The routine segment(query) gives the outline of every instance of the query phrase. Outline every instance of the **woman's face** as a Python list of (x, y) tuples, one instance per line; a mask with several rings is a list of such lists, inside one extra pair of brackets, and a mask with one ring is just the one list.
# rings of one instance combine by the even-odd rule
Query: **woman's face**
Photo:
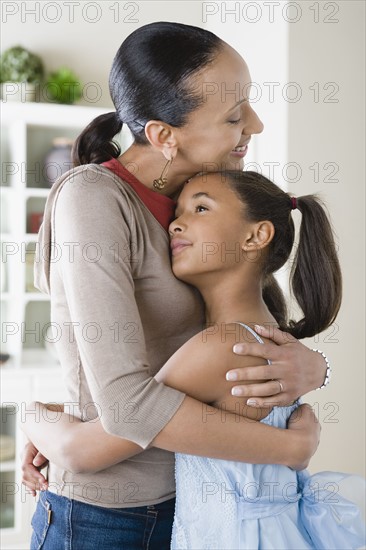
[(197, 286), (203, 274), (207, 278), (207, 274), (221, 272), (227, 274), (229, 270), (240, 270), (245, 256), (241, 246), (250, 229), (250, 224), (246, 222), (243, 216), (242, 204), (236, 195), (222, 179), (224, 176), (215, 173), (196, 176), (186, 183), (179, 197), (176, 210), (176, 219), (169, 225), (169, 233), (171, 237), (172, 261), (172, 268), (175, 275), (180, 279)]
[(234, 169), (243, 170), (244, 162), (251, 136), (262, 132), (264, 126), (248, 102), (251, 80), (248, 68), (245, 62), (237, 52), (229, 46), (225, 45), (212, 64), (203, 69), (194, 79), (194, 90), (203, 99), (203, 104), (190, 114), (186, 124), (178, 129), (179, 143), (178, 155), (185, 164), (191, 164), (191, 173)]

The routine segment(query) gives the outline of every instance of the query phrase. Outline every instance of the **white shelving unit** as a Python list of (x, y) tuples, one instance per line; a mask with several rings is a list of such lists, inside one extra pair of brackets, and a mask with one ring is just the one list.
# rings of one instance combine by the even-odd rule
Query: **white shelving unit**
[[(32, 285), (34, 252), (38, 234), (29, 232), (28, 214), (43, 211), (48, 196), (49, 188), (42, 175), (43, 158), (51, 147), (53, 138), (64, 137), (75, 139), (80, 132), (95, 117), (111, 109), (36, 103), (11, 103), (1, 102), (1, 163), (2, 167), (0, 192), (1, 206), (1, 322), (2, 329), (1, 352), (10, 355), (10, 359), (0, 367), (1, 385), (1, 432), (15, 439), (15, 456), (0, 463), (1, 487), (0, 517), (1, 550), (28, 548), (31, 530), (30, 521), (34, 506), (34, 499), (21, 484), (20, 453), (24, 442), (19, 425), (20, 416), (23, 421), (27, 402), (34, 400), (62, 402), (65, 398), (62, 381), (61, 368), (56, 357), (45, 348), (44, 329), (50, 321), (50, 308), (49, 297), (40, 293)], [(125, 147), (132, 141), (128, 130), (123, 129), (119, 140)]]

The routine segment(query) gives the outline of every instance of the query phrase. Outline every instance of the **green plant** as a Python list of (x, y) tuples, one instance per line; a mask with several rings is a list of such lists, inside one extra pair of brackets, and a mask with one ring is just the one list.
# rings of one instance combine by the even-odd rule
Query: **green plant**
[(42, 81), (44, 74), (43, 62), (39, 56), (20, 46), (15, 46), (4, 51), (0, 61), (1, 75), (1, 82), (21, 82), (38, 83)]
[(46, 80), (46, 90), (47, 98), (53, 101), (64, 104), (71, 104), (80, 99), (82, 95), (82, 86), (79, 79), (71, 70), (66, 67), (61, 67), (60, 69), (49, 74)]

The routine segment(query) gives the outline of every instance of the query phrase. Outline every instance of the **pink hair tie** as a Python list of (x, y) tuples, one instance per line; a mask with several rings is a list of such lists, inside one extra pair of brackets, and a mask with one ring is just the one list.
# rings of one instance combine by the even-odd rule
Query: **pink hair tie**
[(297, 209), (297, 198), (295, 197), (291, 197), (292, 209), (292, 210)]

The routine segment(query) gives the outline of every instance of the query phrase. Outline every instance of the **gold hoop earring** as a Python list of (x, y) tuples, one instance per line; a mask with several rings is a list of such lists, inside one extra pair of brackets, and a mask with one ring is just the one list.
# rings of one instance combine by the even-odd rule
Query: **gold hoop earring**
[(165, 186), (167, 183), (167, 176), (168, 172), (173, 160), (173, 158), (169, 159), (164, 167), (161, 175), (160, 178), (153, 180), (153, 187), (158, 190), (162, 190)]

